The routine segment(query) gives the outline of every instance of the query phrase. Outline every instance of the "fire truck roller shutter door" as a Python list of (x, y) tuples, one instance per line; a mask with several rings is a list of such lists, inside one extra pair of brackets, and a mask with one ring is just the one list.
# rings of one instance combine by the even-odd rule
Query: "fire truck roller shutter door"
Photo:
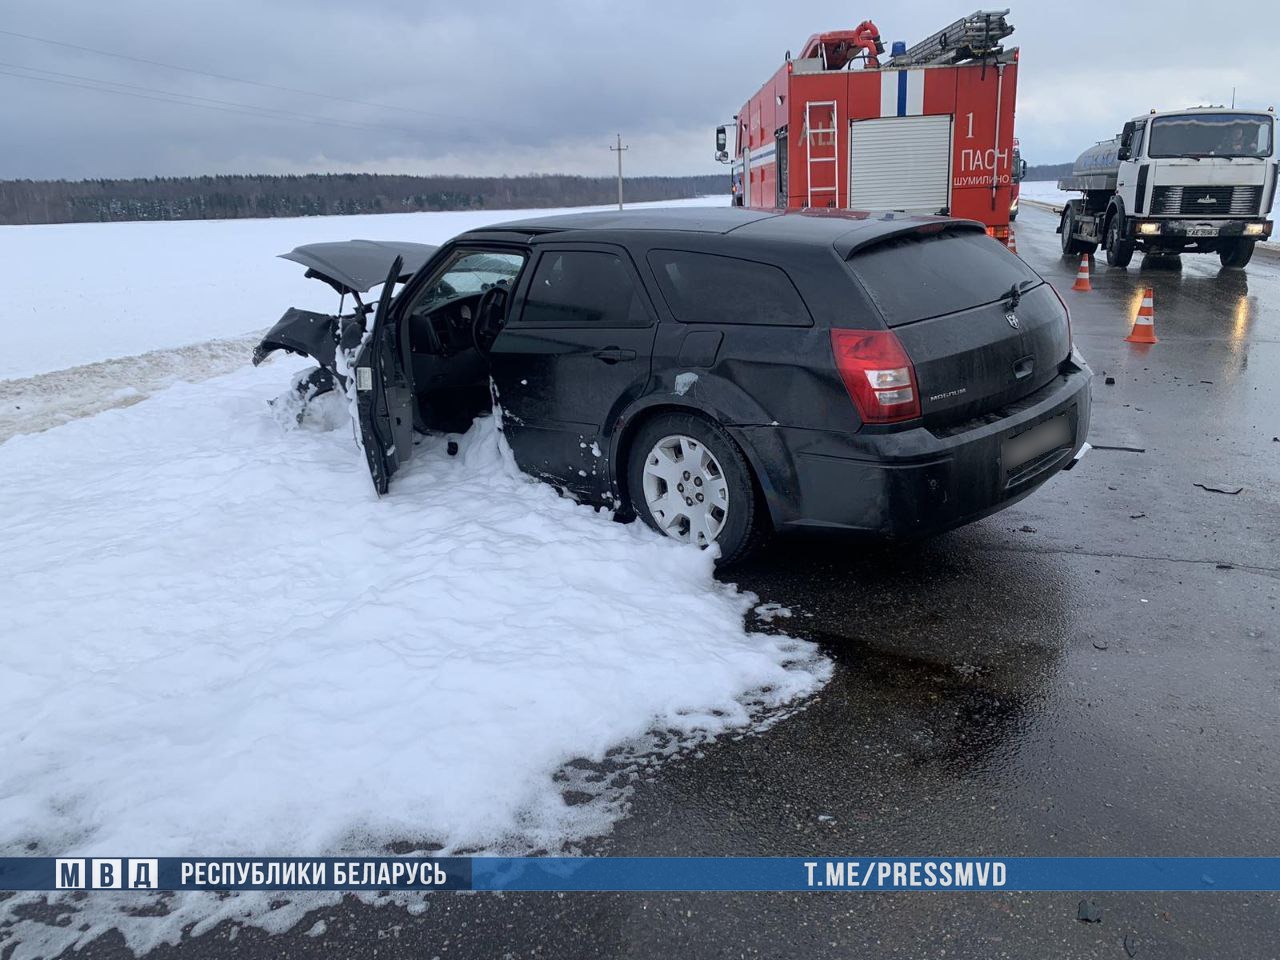
[(850, 208), (862, 210), (902, 210), (910, 213), (935, 214), (950, 204), (951, 116), (937, 115), (891, 117), (853, 122), (850, 132)]

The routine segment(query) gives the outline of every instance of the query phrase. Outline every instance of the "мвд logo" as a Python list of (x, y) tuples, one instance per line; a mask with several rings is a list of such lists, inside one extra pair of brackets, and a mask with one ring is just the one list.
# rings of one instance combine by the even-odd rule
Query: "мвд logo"
[(60, 858), (55, 860), (54, 889), (155, 889), (158, 881), (158, 860), (143, 858)]

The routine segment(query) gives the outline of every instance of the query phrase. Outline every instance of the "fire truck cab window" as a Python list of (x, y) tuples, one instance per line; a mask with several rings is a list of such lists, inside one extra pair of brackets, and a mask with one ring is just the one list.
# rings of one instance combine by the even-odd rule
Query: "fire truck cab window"
[(647, 255), (662, 294), (675, 318), (684, 323), (745, 324), (780, 326), (811, 326), (813, 318), (788, 275), (776, 266), (724, 256), (668, 250), (653, 250)]
[(651, 319), (637, 290), (630, 271), (620, 256), (602, 251), (547, 251), (539, 259), (526, 296), (520, 322), (551, 326), (649, 326)]

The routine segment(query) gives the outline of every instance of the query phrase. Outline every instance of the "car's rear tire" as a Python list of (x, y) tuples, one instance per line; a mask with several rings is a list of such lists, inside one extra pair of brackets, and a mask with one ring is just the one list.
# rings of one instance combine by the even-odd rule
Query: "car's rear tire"
[(694, 414), (674, 413), (660, 415), (642, 425), (631, 441), (627, 472), (627, 491), (634, 513), (652, 528), (675, 539), (705, 547), (714, 542), (719, 545), (721, 566), (739, 561), (757, 548), (764, 538), (764, 522), (750, 467), (736, 443), (718, 423)]
[(1256, 241), (1250, 240), (1236, 240), (1229, 242), (1220, 248), (1219, 252), (1221, 264), (1224, 268), (1244, 268), (1250, 260), (1254, 251)]

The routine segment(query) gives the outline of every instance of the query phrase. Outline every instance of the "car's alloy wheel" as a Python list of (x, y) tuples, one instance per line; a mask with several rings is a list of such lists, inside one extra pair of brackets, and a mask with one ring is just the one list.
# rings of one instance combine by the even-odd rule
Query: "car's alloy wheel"
[(706, 546), (715, 541), (725, 526), (731, 505), (728, 486), (720, 463), (707, 447), (695, 439), (682, 435), (669, 435), (656, 442), (646, 456), (643, 475), (643, 495), (649, 511), (660, 530), (674, 539)]
[(753, 551), (767, 535), (767, 520), (745, 454), (720, 424), (696, 413), (672, 412), (659, 414), (643, 423), (627, 446), (626, 488), (632, 511), (649, 526), (668, 537), (705, 548), (715, 544), (719, 549), (718, 563), (724, 565), (741, 559)]

